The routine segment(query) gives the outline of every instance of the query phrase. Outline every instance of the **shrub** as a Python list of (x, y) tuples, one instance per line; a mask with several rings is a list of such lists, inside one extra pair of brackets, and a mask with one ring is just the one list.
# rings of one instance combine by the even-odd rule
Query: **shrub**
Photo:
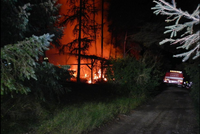
[(122, 94), (128, 94), (132, 96), (136, 95), (149, 94), (155, 89), (155, 87), (159, 85), (158, 81), (159, 79), (159, 75), (160, 73), (155, 65), (157, 64), (156, 61), (148, 63), (147, 64), (146, 60), (144, 56), (143, 59), (139, 60), (134, 59), (136, 58), (131, 57), (127, 57), (123, 59), (114, 59), (110, 61), (110, 65), (111, 64), (107, 69), (107, 75), (108, 81), (115, 84), (119, 93)]
[(30, 88), (31, 91), (36, 97), (45, 101), (46, 99), (53, 100), (53, 99), (59, 101), (60, 101), (60, 97), (65, 94), (71, 89), (65, 85), (64, 87), (62, 84), (72, 77), (72, 73), (71, 72), (66, 69), (69, 69), (71, 67), (67, 65), (65, 69), (57, 66), (54, 66), (53, 64), (46, 62), (41, 63), (43, 64), (39, 64), (37, 63), (35, 71), (36, 77), (37, 75), (37, 80), (33, 79), (24, 81), (24, 85), (25, 85)]

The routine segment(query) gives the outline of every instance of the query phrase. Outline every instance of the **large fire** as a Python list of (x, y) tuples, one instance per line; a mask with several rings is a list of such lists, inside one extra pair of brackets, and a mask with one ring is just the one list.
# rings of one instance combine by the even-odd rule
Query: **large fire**
[[(94, 83), (100, 79), (101, 77), (101, 70), (99, 68), (98, 74), (95, 74), (93, 78), (93, 82), (91, 79), (91, 77), (89, 77), (88, 81), (86, 81), (90, 84)], [(103, 80), (106, 81), (107, 81), (107, 78), (104, 77), (104, 75), (102, 75)], [(90, 75), (84, 74), (87, 76), (88, 76)], [(87, 77), (86, 76), (86, 78), (87, 78)]]
[[(120, 50), (116, 48), (114, 48), (111, 39), (111, 33), (108, 32), (108, 24), (105, 18), (107, 17), (105, 17), (103, 21), (104, 21), (103, 34), (103, 57), (101, 57), (101, 31), (97, 32), (96, 36), (96, 40), (92, 42), (91, 46), (89, 48), (85, 53), (87, 55), (94, 55), (101, 58), (108, 59), (111, 57), (122, 57)], [(102, 73), (101, 75), (101, 65), (100, 60), (92, 61), (91, 62), (92, 59), (85, 58), (81, 58), (80, 77), (81, 78), (87, 80), (88, 83), (94, 83), (100, 79), (102, 74), (102, 78), (106, 81), (106, 79)], [(54, 48), (47, 51), (46, 52), (47, 57), (48, 55), (49, 61), (49, 62), (55, 65), (70, 65), (71, 67), (70, 69), (74, 71), (74, 75), (76, 78), (77, 74), (77, 68), (78, 60), (77, 62), (78, 57), (74, 55), (70, 55), (68, 50), (66, 49), (65, 48), (65, 53), (61, 54), (59, 53), (59, 49)], [(65, 26), (64, 33), (64, 35), (61, 40), (60, 39), (61, 44), (66, 44), (78, 38), (78, 35), (73, 34), (73, 30), (75, 26), (78, 22), (74, 20), (73, 24), (69, 24)], [(58, 0), (58, 3), (62, 4), (60, 11), (60, 15), (67, 14), (67, 9), (71, 8), (70, 7), (69, 4), (67, 4), (66, 0)], [(96, 2), (95, 4), (96, 8), (100, 8), (98, 12), (95, 16), (95, 21), (99, 24), (101, 24), (101, 2)], [(81, 33), (82, 37), (85, 37), (85, 35)], [(107, 7), (106, 3), (105, 5), (105, 9)], [(93, 17), (93, 14), (91, 14), (91, 17)], [(92, 2), (94, 1), (89, 1)]]

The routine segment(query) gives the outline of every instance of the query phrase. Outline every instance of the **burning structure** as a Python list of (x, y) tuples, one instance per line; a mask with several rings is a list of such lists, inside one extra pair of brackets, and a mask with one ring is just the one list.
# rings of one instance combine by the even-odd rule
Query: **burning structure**
[(70, 69), (74, 71), (74, 76), (78, 78), (79, 77), (85, 79), (90, 83), (93, 83), (100, 78), (104, 78), (104, 74), (105, 70), (103, 70), (103, 63), (111, 57), (117, 58), (118, 57), (122, 57), (121, 51), (113, 46), (113, 42), (111, 37), (111, 33), (108, 32), (108, 23), (106, 20), (106, 12), (107, 4), (102, 0), (77, 0), (73, 1), (67, 0), (57, 0), (61, 4), (60, 13), (61, 17), (60, 20), (60, 24), (64, 29), (64, 35), (60, 41), (61, 45), (59, 48), (54, 48), (46, 51), (46, 55), (48, 58), (49, 62), (55, 65), (70, 65), (71, 67)]

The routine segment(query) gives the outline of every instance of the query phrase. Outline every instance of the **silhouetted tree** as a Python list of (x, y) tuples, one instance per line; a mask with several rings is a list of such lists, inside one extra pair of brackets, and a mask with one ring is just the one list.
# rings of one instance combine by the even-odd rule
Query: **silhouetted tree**
[(88, 50), (89, 47), (92, 41), (94, 41), (96, 36), (95, 35), (99, 27), (99, 26), (91, 16), (95, 14), (97, 14), (97, 10), (94, 10), (94, 5), (92, 1), (88, 0), (80, 0), (78, 5), (77, 2), (79, 1), (70, 1), (70, 0), (66, 2), (68, 3), (70, 7), (70, 9), (66, 10), (66, 12), (63, 16), (63, 18), (60, 25), (63, 26), (64, 26), (69, 23), (75, 23), (77, 20), (78, 22), (74, 27), (73, 32), (76, 36), (77, 33), (79, 35), (78, 39), (73, 40), (73, 41), (67, 44), (63, 44), (62, 48), (60, 49), (60, 53), (64, 53), (64, 49), (67, 48), (70, 52), (74, 54), (78, 54), (78, 63), (77, 82), (81, 81), (80, 80), (80, 62), (81, 54), (85, 54), (86, 50)]

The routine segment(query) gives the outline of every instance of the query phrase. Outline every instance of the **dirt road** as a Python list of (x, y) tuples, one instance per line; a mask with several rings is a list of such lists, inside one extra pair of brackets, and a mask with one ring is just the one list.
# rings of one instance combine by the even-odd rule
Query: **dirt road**
[(95, 130), (88, 134), (199, 134), (198, 125), (197, 121), (196, 120), (196, 114), (188, 91), (181, 88), (175, 87), (169, 87), (151, 101), (140, 107), (139, 107), (131, 112), (130, 115), (120, 115), (118, 121), (115, 121), (115, 122)]

